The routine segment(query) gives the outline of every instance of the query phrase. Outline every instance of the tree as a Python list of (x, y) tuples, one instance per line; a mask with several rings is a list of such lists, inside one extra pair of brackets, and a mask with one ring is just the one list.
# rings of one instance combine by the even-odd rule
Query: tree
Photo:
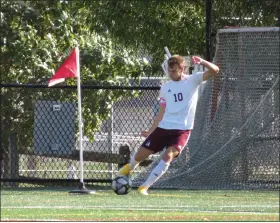
[(147, 54), (151, 56), (153, 67), (157, 67), (152, 71), (157, 72), (160, 70), (160, 63), (162, 62), (164, 53), (163, 48), (167, 45), (172, 53), (185, 55), (204, 54), (204, 15), (203, 0), (183, 1), (164, 1), (153, 0), (149, 1), (143, 0), (119, 1), (101, 0), (103, 1), (93, 1), (89, 2), (84, 0), (78, 3), (88, 7), (91, 13), (88, 18), (92, 23), (91, 27), (99, 33), (108, 30), (112, 37), (120, 43), (135, 49), (144, 49)]
[[(186, 1), (176, 0), (171, 1), (165, 0), (139, 0), (121, 1), (99, 0), (91, 1), (83, 0), (78, 3), (87, 6), (91, 12), (87, 20), (91, 21), (91, 26), (96, 32), (101, 33), (107, 30), (115, 40), (117, 40), (121, 43), (137, 49), (143, 48), (147, 54), (151, 56), (154, 75), (159, 75), (160, 69), (159, 65), (162, 61), (163, 57), (163, 47), (167, 45), (172, 53), (187, 55), (205, 55), (205, 0), (190, 0)], [(230, 1), (218, 0), (212, 0), (213, 5), (211, 23), (212, 21), (213, 54), (215, 51), (215, 37), (218, 29), (224, 28), (226, 26), (277, 26), (277, 18), (279, 25), (280, 3), (278, 0), (234, 0)]]
[[(49, 79), (68, 54), (69, 50), (78, 44), (81, 50), (81, 71), (83, 83), (94, 83), (116, 85), (127, 84), (129, 79), (136, 79), (142, 75), (145, 64), (131, 49), (123, 47), (113, 41), (107, 32), (98, 33), (91, 29), (86, 20), (90, 12), (86, 7), (80, 7), (73, 2), (61, 1), (3, 1), (1, 7), (1, 62), (0, 66), (1, 72), (1, 83), (21, 83), (25, 84), (44, 83)], [(1, 138), (6, 149), (10, 132), (15, 132), (23, 145), (32, 145), (33, 133), (33, 109), (35, 101), (41, 98), (45, 100), (77, 101), (76, 91), (58, 90), (10, 89), (1, 87)], [(125, 96), (132, 96), (134, 92), (99, 90), (92, 94), (85, 94), (83, 98), (83, 114), (85, 121), (84, 133), (92, 139), (94, 133), (99, 127), (102, 119), (107, 119), (113, 102)], [(67, 80), (71, 84), (75, 84), (75, 80)], [(120, 81), (117, 76), (127, 77)]]
[(216, 41), (215, 37), (218, 29), (221, 29), (227, 27), (261, 27), (265, 26), (269, 27), (279, 26), (280, 12), (280, 2), (277, 0), (233, 0), (229, 1), (217, 0), (213, 0), (212, 13), (212, 35), (213, 39), (212, 50), (213, 54), (215, 51), (215, 45)]

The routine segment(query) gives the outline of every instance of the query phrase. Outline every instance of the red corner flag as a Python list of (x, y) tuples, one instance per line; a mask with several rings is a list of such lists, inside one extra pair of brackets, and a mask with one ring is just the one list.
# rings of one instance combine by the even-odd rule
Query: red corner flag
[(76, 78), (78, 75), (78, 69), (79, 69), (77, 65), (78, 65), (79, 55), (79, 50), (77, 47), (73, 49), (70, 55), (60, 67), (51, 79), (49, 80), (48, 87), (54, 86), (54, 85), (65, 81), (65, 78)]

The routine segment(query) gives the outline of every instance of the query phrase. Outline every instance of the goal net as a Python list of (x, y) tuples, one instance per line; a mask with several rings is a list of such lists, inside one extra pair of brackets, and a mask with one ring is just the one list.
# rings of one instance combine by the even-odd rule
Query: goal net
[[(224, 29), (218, 30), (215, 62), (220, 68), (220, 75), (206, 82), (203, 86), (197, 108), (194, 127), (188, 145), (176, 161), (172, 163), (169, 169), (153, 187), (158, 188), (199, 189), (242, 189), (267, 188), (272, 189), (279, 188), (279, 147), (280, 143), (279, 112), (279, 28), (269, 27), (261, 28), (244, 28)], [(134, 177), (134, 187), (142, 184), (159, 161), (160, 157), (143, 171)]]

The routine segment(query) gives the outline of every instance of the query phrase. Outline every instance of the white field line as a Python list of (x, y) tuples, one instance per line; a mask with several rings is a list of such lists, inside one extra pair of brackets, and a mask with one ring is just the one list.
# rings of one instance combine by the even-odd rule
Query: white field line
[(153, 206), (148, 207), (144, 208), (139, 206), (125, 206), (121, 207), (109, 206), (21, 206), (23, 207), (12, 206), (0, 207), (3, 209), (51, 209), (49, 208), (56, 209), (77, 209), (75, 210), (82, 209), (102, 209), (107, 210), (105, 209), (112, 210), (130, 210), (132, 209), (136, 211), (140, 211), (142, 210), (147, 211), (151, 210), (152, 211), (183, 211), (197, 212), (218, 213), (222, 213), (220, 212), (229, 213), (233, 213), (254, 214), (258, 214), (262, 215), (269, 214), (278, 215), (280, 214), (276, 212), (254, 211), (240, 211), (222, 210), (220, 209), (223, 208), (228, 208), (233, 207), (231, 208), (240, 207), (268, 207), (266, 208), (275, 207), (280, 207), (277, 205), (269, 205), (265, 206), (253, 205), (249, 205), (243, 206), (238, 205), (234, 206), (212, 206), (211, 209), (215, 209), (216, 208), (221, 210), (204, 210), (194, 209), (192, 208), (201, 208), (201, 206), (176, 206), (176, 208), (168, 208), (171, 206), (162, 206), (162, 208), (153, 208)]
[(59, 221), (57, 222), (66, 221), (62, 219), (33, 219), (25, 218), (27, 219), (21, 218), (22, 219), (16, 218), (17, 219), (9, 218), (1, 218), (1, 221), (16, 222), (24, 221), (27, 222), (42, 222)]
[[(5, 206), (1, 205), (1, 208), (45, 208), (60, 208), (64, 209), (66, 208), (81, 209), (100, 208), (142, 208), (142, 206), (132, 205), (126, 206), (122, 205), (122, 207), (111, 206), (109, 205), (104, 206), (100, 205), (84, 206), (72, 206), (68, 205), (56, 206), (45, 206), (47, 205), (41, 206)], [(266, 207), (268, 208), (279, 207), (279, 204), (275, 204), (277, 205), (226, 205), (212, 206), (211, 204), (211, 207), (219, 208), (230, 207)], [(201, 206), (199, 205), (193, 206), (195, 205), (177, 205), (174, 207), (179, 208), (201, 208)], [(156, 206), (152, 205), (145, 205), (146, 208), (153, 210), (153, 208)], [(160, 205), (160, 207), (164, 208), (168, 208), (171, 206), (169, 205)]]
[[(223, 213), (240, 214), (257, 215), (268, 215), (266, 214), (273, 215), (279, 215), (279, 213), (269, 212), (249, 212), (231, 211), (193, 211), (191, 212), (200, 213)], [(28, 221), (32, 222), (37, 221), (44, 222), (55, 221), (65, 221), (65, 219), (30, 219), (26, 218), (16, 219), (10, 220), (13, 218), (2, 218), (1, 221)], [(133, 209), (136, 210), (155, 210), (166, 211), (166, 209), (153, 209), (143, 208), (141, 209)], [(126, 210), (128, 209), (124, 209), (114, 208), (112, 209), (119, 210)], [(86, 219), (84, 219), (80, 221), (89, 221)], [(174, 211), (178, 211), (178, 209), (174, 209)], [(72, 206), (69, 207), (73, 208)], [(103, 207), (102, 207), (102, 208), (106, 209)], [(169, 208), (168, 210), (170, 210)], [(90, 215), (89, 217), (91, 217)], [(80, 222), (79, 220), (78, 222)]]

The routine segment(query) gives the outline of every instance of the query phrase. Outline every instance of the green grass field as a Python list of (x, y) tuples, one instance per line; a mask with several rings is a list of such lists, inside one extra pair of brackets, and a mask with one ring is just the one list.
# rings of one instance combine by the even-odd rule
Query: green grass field
[(76, 195), (68, 193), (69, 190), (49, 189), (5, 189), (1, 188), (1, 220), (38, 220), (85, 221), (279, 221), (279, 195), (278, 191), (210, 191), (206, 190), (202, 191), (190, 190), (151, 190), (149, 196), (141, 196), (134, 190), (127, 195), (121, 196), (115, 195), (111, 190), (97, 190), (97, 193), (93, 195)]

